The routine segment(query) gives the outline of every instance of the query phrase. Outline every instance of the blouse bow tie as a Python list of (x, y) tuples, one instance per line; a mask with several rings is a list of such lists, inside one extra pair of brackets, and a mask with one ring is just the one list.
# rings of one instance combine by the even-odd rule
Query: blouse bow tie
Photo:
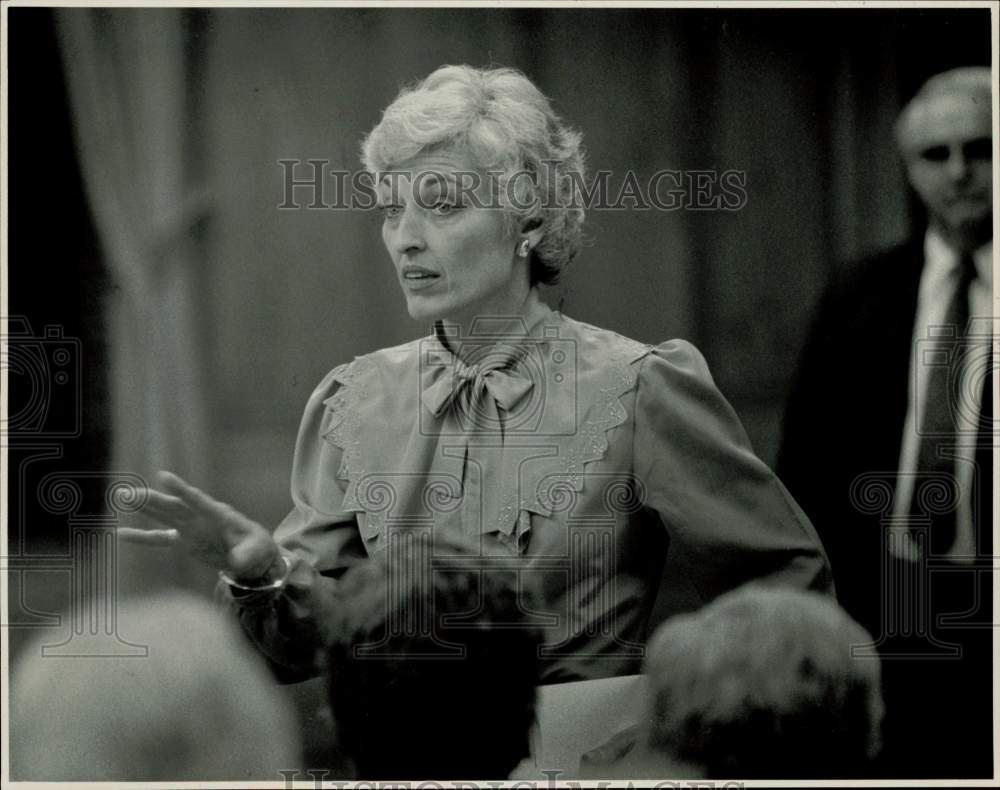
[(496, 420), (494, 411), (485, 400), (487, 393), (497, 406), (510, 413), (533, 388), (533, 381), (515, 363), (517, 358), (515, 354), (499, 352), (476, 364), (467, 364), (456, 358), (452, 365), (442, 365), (434, 379), (424, 390), (422, 400), (425, 406), (436, 416), (440, 416), (450, 407), (455, 408), (460, 419), (480, 425)]

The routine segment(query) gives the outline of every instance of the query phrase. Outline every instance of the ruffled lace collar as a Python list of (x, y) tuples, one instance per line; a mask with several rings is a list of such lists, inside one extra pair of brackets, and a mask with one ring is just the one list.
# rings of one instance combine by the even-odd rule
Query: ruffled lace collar
[[(333, 414), (325, 439), (344, 450), (337, 476), (348, 483), (343, 508), (366, 514), (361, 528), (366, 538), (385, 533), (393, 514), (373, 492), (391, 490), (395, 508), (425, 510), (430, 502), (434, 519), (459, 522), (458, 529), (495, 533), (514, 553), (523, 549), (532, 513), (558, 518), (567, 493), (583, 491), (585, 467), (607, 454), (611, 432), (629, 419), (622, 397), (636, 386), (637, 362), (651, 347), (567, 318), (549, 308), (534, 295), (522, 319), (505, 319), (502, 326), (481, 324), (465, 339), (447, 335), (447, 327), (415, 342), (360, 357), (335, 373), (341, 388), (324, 403)], [(473, 431), (459, 408), (440, 409), (442, 391), (480, 375), (485, 389), (490, 367), (481, 363), (499, 355), (520, 380), (530, 380), (530, 389), (492, 414), (494, 422), (476, 417)], [(462, 460), (462, 446), (466, 465), (471, 457), (481, 472), (479, 483), (470, 479)], [(482, 401), (471, 400), (468, 409), (501, 400), (491, 394)], [(394, 388), (391, 398), (384, 388), (389, 381)], [(472, 343), (474, 348), (456, 348), (457, 343)]]

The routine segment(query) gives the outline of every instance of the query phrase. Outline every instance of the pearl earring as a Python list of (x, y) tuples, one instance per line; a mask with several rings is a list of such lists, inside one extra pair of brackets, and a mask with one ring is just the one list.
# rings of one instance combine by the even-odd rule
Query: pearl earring
[(521, 243), (518, 251), (519, 257), (526, 257), (530, 249), (530, 244), (529, 240), (525, 239)]

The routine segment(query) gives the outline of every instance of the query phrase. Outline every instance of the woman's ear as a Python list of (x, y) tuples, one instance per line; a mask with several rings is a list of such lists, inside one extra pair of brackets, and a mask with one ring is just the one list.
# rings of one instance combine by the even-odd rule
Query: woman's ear
[[(543, 235), (542, 222), (541, 218), (534, 218), (526, 221), (522, 228), (519, 239), (526, 240), (532, 250), (540, 242)], [(519, 241), (519, 245), (524, 242)]]

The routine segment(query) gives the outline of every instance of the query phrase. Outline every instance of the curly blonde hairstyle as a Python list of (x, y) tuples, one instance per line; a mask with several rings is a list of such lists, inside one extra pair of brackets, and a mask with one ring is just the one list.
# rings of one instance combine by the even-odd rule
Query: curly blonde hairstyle
[(547, 97), (522, 73), (512, 68), (480, 69), (465, 65), (449, 65), (439, 68), (417, 84), (403, 89), (362, 143), (362, 161), (366, 169), (376, 175), (418, 155), (440, 150), (468, 151), (483, 173), (499, 173), (498, 193), (511, 230), (542, 229), (542, 237), (530, 254), (530, 284), (554, 284), (580, 247), (585, 213), (580, 194), (586, 172), (580, 134), (566, 125), (553, 110)]

